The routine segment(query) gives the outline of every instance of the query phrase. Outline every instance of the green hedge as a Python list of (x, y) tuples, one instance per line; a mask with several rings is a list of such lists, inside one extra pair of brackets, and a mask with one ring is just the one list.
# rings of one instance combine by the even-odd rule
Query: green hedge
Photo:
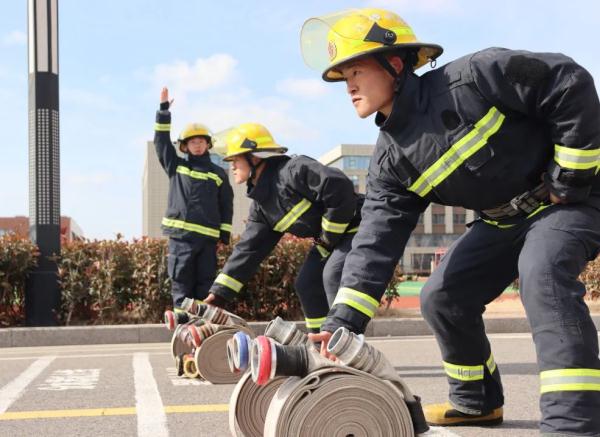
[(29, 241), (18, 237), (12, 234), (0, 235), (0, 326), (10, 326), (18, 323), (24, 319), (24, 299), (25, 281), (29, 270), (36, 265), (38, 252), (36, 246)]
[[(160, 322), (165, 309), (171, 306), (170, 285), (166, 267), (167, 242), (163, 240), (143, 238), (129, 242), (119, 237), (115, 240), (91, 241), (76, 241), (63, 246), (61, 256), (57, 258), (59, 278), (62, 290), (62, 303), (57, 319), (61, 325), (80, 324), (151, 323)], [(294, 279), (311, 245), (309, 240), (286, 236), (263, 262), (259, 270), (248, 285), (244, 296), (236, 304), (234, 311), (248, 320), (271, 320), (275, 315), (287, 319), (302, 319), (301, 307), (293, 289)], [(27, 272), (35, 265), (38, 253), (35, 246), (28, 241), (11, 235), (2, 235), (0, 239), (0, 326), (13, 326), (22, 324), (24, 320), (24, 291)], [(600, 296), (600, 258), (588, 265), (581, 277), (588, 287), (588, 296), (594, 299)], [(404, 278), (398, 267), (386, 293), (387, 303), (397, 295), (397, 286)], [(219, 269), (231, 253), (232, 247), (220, 245), (218, 251)]]

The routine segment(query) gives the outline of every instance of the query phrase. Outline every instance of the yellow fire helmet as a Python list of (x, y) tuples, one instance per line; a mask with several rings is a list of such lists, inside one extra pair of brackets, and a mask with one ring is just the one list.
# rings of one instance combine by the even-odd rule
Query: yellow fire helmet
[(256, 123), (245, 123), (218, 133), (214, 136), (216, 147), (226, 149), (224, 157), (224, 161), (231, 161), (233, 157), (248, 153), (263, 159), (281, 155), (287, 152), (287, 148), (277, 144), (268, 130), (263, 125)]
[(212, 134), (208, 128), (204, 125), (199, 123), (192, 123), (187, 125), (186, 125), (179, 135), (178, 140), (179, 147), (181, 151), (181, 149), (188, 139), (198, 136), (206, 138), (209, 144), (209, 149), (212, 148)]
[(301, 47), (304, 60), (308, 66), (319, 71), (323, 71), (322, 76), (325, 81), (331, 82), (344, 80), (342, 75), (337, 69), (341, 64), (367, 55), (395, 50), (402, 48), (416, 48), (418, 58), (415, 69), (435, 60), (443, 51), (441, 46), (418, 41), (410, 26), (399, 16), (392, 12), (381, 9), (371, 8), (363, 9), (353, 9), (308, 19), (303, 25), (301, 33)]

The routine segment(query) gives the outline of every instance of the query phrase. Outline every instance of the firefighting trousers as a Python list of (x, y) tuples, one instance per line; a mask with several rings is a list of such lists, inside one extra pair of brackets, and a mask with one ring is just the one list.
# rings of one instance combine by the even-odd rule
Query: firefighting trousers
[(499, 295), (515, 278), (519, 277), (520, 295), (531, 327), (540, 373), (540, 407), (542, 415), (540, 429), (542, 433), (600, 436), (600, 366), (597, 330), (584, 301), (585, 287), (578, 279), (587, 262), (596, 258), (600, 250), (600, 211), (586, 205), (553, 205), (515, 226), (503, 229), (477, 220), (468, 231), (453, 244), (422, 290), (421, 299), (422, 313), (434, 332), (442, 353), (444, 369), (450, 385), (449, 401), (457, 409), (465, 413), (484, 414), (504, 403), (500, 374), (486, 336), (482, 316), (486, 305)]
[(319, 332), (322, 324), (325, 320), (340, 284), (344, 261), (351, 247), (351, 242), (354, 234), (346, 234), (341, 240), (328, 257), (323, 257), (315, 247), (310, 250), (295, 281), (295, 289), (301, 303), (304, 314), (307, 329), (311, 332)]
[(216, 242), (209, 239), (202, 239), (192, 242), (180, 239), (170, 238), (168, 252), (168, 273), (172, 283), (171, 291), (172, 295), (174, 308), (180, 308), (183, 300), (186, 297), (197, 299), (204, 299), (208, 294), (209, 289), (215, 279), (217, 267)]

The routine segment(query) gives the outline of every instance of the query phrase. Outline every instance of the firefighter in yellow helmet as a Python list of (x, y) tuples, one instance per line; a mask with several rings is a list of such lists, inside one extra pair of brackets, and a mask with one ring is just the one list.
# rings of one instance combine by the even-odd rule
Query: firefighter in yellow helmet
[(338, 169), (326, 166), (307, 156), (285, 156), (287, 149), (276, 142), (270, 132), (262, 125), (255, 123), (244, 123), (216, 136), (216, 142), (226, 145), (227, 152), (224, 159), (230, 161), (236, 184), (246, 183), (248, 187), (248, 197), (252, 200), (246, 228), (221, 272), (216, 279), (205, 302), (219, 306), (225, 306), (239, 295), (262, 261), (273, 249), (285, 233), (302, 238), (312, 238), (314, 243), (305, 260), (295, 281), (295, 288), (302, 306), (308, 331), (318, 332), (328, 312), (338, 287), (344, 260), (359, 222), (363, 196), (355, 193), (353, 182)]
[(320, 71), (325, 81), (344, 81), (353, 106), (361, 119), (376, 113), (375, 121), (381, 132), (370, 164), (366, 199), (362, 212), (363, 220), (345, 264), (340, 288), (320, 334), (311, 337), (322, 342), (324, 356), (331, 333), (342, 326), (360, 334), (371, 318), (421, 213), (432, 203), (462, 207), (477, 211), (480, 216), (450, 248), (420, 293), (422, 314), (436, 334), (450, 388), (449, 403), (426, 406), (424, 413), (430, 425), (492, 425), (502, 423), (504, 398), (499, 369), (494, 359), (481, 316), (486, 306), (519, 276), (520, 294), (533, 332), (540, 372), (542, 436), (600, 436), (600, 364), (597, 332), (584, 301), (585, 286), (577, 279), (588, 261), (600, 253), (600, 102), (590, 73), (565, 55), (493, 48), (480, 51), (418, 76), (413, 71), (434, 60), (443, 52), (438, 45), (420, 42), (408, 24), (393, 12), (371, 8), (346, 11), (308, 20), (301, 31), (301, 47), (306, 64)]
[(160, 100), (160, 108), (156, 116), (154, 143), (159, 161), (169, 178), (169, 194), (167, 211), (162, 221), (163, 234), (169, 236), (168, 273), (172, 283), (172, 290), (173, 305), (176, 313), (185, 314), (180, 308), (184, 298), (202, 299), (207, 296), (208, 290), (216, 275), (217, 266), (216, 245), (218, 241), (229, 244), (233, 211), (233, 192), (226, 171), (211, 160), (212, 135), (206, 126), (196, 123), (187, 125), (180, 134), (177, 144), (184, 157), (177, 156), (170, 137), (171, 115), (169, 108), (171, 103), (167, 88), (162, 88)]

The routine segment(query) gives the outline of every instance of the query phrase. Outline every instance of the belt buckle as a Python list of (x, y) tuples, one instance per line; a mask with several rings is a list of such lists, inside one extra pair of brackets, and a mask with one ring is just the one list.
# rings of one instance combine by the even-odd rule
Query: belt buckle
[[(533, 196), (531, 191), (527, 191), (517, 196), (510, 200), (510, 204), (513, 209), (517, 211), (521, 212), (525, 214), (528, 214), (535, 210), (541, 203)], [(531, 199), (531, 203), (526, 201), (527, 198)]]

